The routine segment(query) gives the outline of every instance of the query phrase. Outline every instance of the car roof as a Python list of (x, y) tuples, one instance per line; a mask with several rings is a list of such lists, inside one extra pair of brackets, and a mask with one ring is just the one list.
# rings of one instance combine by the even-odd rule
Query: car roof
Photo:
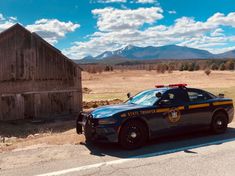
[(164, 87), (162, 88), (155, 88), (144, 90), (147, 91), (155, 91), (164, 92), (170, 89), (173, 89), (169, 87)]
[(179, 87), (164, 87), (160, 88), (155, 88), (151, 90), (153, 90), (166, 91), (172, 89), (179, 89)]
[(189, 90), (193, 91), (191, 90), (196, 90), (200, 91), (207, 92), (207, 91), (201, 89), (189, 87), (163, 87), (159, 88), (149, 89), (150, 90), (155, 90), (161, 92), (166, 92), (168, 90), (181, 89)]

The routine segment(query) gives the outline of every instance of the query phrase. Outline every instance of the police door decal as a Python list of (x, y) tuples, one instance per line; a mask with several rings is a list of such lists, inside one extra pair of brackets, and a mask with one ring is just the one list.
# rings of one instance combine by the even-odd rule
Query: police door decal
[(181, 114), (178, 108), (171, 108), (168, 113), (168, 118), (169, 122), (174, 123), (178, 122), (180, 120), (181, 116)]

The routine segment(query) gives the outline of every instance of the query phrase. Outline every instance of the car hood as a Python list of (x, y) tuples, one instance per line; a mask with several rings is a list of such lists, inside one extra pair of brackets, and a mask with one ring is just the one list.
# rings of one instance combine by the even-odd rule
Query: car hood
[(112, 105), (104, 106), (97, 108), (92, 111), (91, 112), (91, 113), (94, 119), (95, 118), (104, 118), (112, 116), (115, 114), (128, 111), (131, 110), (133, 110), (143, 108), (147, 106), (136, 105), (134, 104), (119, 104), (117, 105)]

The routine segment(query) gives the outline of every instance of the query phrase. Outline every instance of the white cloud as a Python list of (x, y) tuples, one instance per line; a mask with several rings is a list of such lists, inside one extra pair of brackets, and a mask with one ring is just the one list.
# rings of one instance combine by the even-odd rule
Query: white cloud
[(143, 3), (141, 4), (150, 3), (156, 3), (158, 1), (154, 0), (137, 0), (134, 2), (139, 3)]
[(70, 48), (65, 49), (63, 52), (73, 59), (80, 59), (87, 55), (91, 55), (95, 56), (105, 51), (112, 51), (123, 47), (129, 44), (139, 46), (159, 46), (173, 44), (197, 48), (206, 49), (217, 54), (220, 51), (226, 51), (231, 48), (230, 44), (235, 44), (235, 35), (226, 36), (222, 26), (229, 26), (233, 27), (234, 23), (233, 22), (235, 18), (232, 18), (235, 13), (231, 13), (227, 15), (217, 13), (210, 17), (205, 21), (197, 21), (192, 17), (183, 17), (176, 19), (174, 23), (168, 26), (164, 25), (151, 25), (144, 28), (140, 28), (145, 24), (155, 24), (157, 20), (163, 18), (161, 10), (150, 11), (154, 14), (152, 17), (149, 11), (145, 13), (141, 12), (137, 13), (130, 10), (125, 11), (111, 8), (97, 9), (93, 14), (98, 15), (97, 27), (100, 31), (96, 32), (89, 37), (89, 41), (81, 42), (77, 42)]
[(148, 4), (146, 3), (150, 4), (154, 4), (153, 3), (157, 4), (157, 0), (92, 0), (89, 2), (94, 3), (125, 3), (129, 2), (131, 3), (135, 3)]
[(35, 21), (35, 23), (30, 25), (27, 25), (26, 28), (31, 31), (34, 32), (35, 32), (50, 43), (53, 44), (57, 43), (58, 40), (64, 37), (65, 37), (66, 34), (70, 32), (74, 32), (76, 29), (80, 27), (80, 25), (72, 22), (71, 21), (67, 22), (60, 21), (57, 19), (42, 19)]
[(8, 18), (13, 21), (17, 21), (17, 17), (15, 17), (12, 16)]
[(210, 35), (213, 37), (222, 36), (224, 36), (223, 31), (224, 33), (224, 30), (220, 28), (215, 29), (213, 32), (212, 31)]
[(0, 14), (0, 21), (5, 20), (4, 16), (2, 15), (4, 14)]
[(206, 21), (209, 23), (212, 23), (218, 25), (228, 26), (235, 27), (235, 12), (233, 12), (229, 13), (226, 17), (223, 13), (216, 13)]
[(4, 31), (5, 30), (15, 24), (15, 20), (10, 17), (9, 18), (4, 16), (4, 15), (0, 13), (0, 32)]
[(125, 3), (128, 1), (126, 0), (99, 0), (96, 2), (101, 3)]
[(110, 31), (132, 29), (137, 29), (143, 25), (144, 23), (151, 24), (155, 22), (155, 21), (163, 18), (163, 14), (162, 16), (163, 10), (159, 7), (153, 7), (149, 8), (141, 8), (130, 10), (132, 9), (115, 9), (113, 8), (95, 9), (91, 12), (98, 17), (98, 20), (97, 25), (100, 31)]
[[(71, 21), (67, 22), (60, 21), (57, 19), (42, 19), (35, 21), (35, 23), (34, 24), (26, 25), (25, 27), (32, 32), (35, 32), (47, 41), (52, 44), (54, 44), (58, 42), (58, 40), (66, 36), (66, 34), (70, 32), (74, 32), (76, 29), (80, 27), (80, 25), (72, 22)], [(0, 12), (0, 32), (1, 32), (7, 29), (18, 22), (17, 17), (7, 17), (3, 16)]]
[(175, 10), (171, 10), (167, 12), (170, 14), (176, 14), (176, 11)]
[(228, 46), (228, 47), (214, 48), (209, 47), (207, 48), (203, 48), (213, 53), (218, 54), (233, 50), (235, 50), (235, 46)]

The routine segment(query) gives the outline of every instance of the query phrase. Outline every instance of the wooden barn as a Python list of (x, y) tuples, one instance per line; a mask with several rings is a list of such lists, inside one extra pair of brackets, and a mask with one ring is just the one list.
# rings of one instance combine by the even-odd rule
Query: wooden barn
[(81, 68), (79, 66), (65, 56), (57, 49), (48, 43), (35, 33), (32, 33), (19, 24), (17, 24), (0, 33), (0, 121), (4, 121), (21, 119), (56, 118), (60, 116), (70, 116), (78, 113), (82, 108)]

